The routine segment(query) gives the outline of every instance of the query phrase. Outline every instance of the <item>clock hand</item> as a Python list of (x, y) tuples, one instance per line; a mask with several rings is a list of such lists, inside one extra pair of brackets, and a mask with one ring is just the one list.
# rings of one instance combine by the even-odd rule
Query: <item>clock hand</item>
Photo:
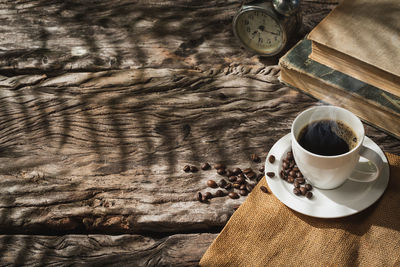
[(264, 29), (266, 28), (262, 25), (260, 25), (259, 28), (259, 30), (269, 33), (275, 35), (280, 35), (278, 33), (272, 32)]

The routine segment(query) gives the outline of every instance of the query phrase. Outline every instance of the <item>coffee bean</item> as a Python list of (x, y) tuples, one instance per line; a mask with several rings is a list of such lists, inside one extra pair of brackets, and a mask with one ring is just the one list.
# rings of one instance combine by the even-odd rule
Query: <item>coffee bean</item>
[(194, 173), (198, 171), (197, 167), (193, 166), (190, 166), (190, 172), (193, 172)]
[(211, 187), (212, 188), (217, 188), (218, 187), (217, 183), (213, 180), (208, 180), (207, 182), (207, 186)]
[(308, 191), (305, 196), (309, 199), (311, 199), (313, 196), (312, 192)]
[(243, 190), (247, 189), (246, 188), (246, 185), (245, 184), (241, 184), (240, 188), (238, 189)]
[(252, 170), (251, 168), (247, 168), (242, 171), (242, 172), (246, 174), (247, 174), (253, 171)]
[(296, 171), (295, 173), (292, 169), (289, 173), (289, 176), (294, 177), (296, 176)]
[(287, 182), (292, 183), (294, 183), (294, 179), (295, 180), (292, 176), (288, 176), (287, 178)]
[(253, 179), (256, 177), (256, 173), (252, 172), (251, 172), (246, 175), (248, 179), (252, 180)]
[(264, 192), (265, 193), (269, 193), (268, 189), (264, 186), (260, 186), (260, 190)]
[(273, 172), (267, 172), (266, 175), (271, 178), (273, 178), (275, 175), (275, 173)]
[(259, 168), (259, 172), (264, 173), (265, 169), (263, 165), (262, 167)]
[(235, 176), (229, 176), (228, 179), (230, 182), (235, 182), (237, 179), (237, 177)]
[(308, 191), (312, 190), (312, 186), (309, 184), (305, 184), (305, 186), (304, 186)]
[(216, 197), (223, 197), (225, 195), (223, 191), (221, 190), (217, 190), (215, 194)]
[(287, 152), (287, 158), (289, 159), (293, 159), (293, 155), (292, 151), (288, 151), (290, 152)]
[(299, 184), (304, 184), (305, 183), (305, 179), (303, 178), (297, 178), (294, 180), (297, 180)]
[(257, 182), (261, 180), (264, 176), (265, 175), (261, 173), (257, 175), (256, 180)]
[(302, 173), (299, 171), (300, 172), (296, 172), (296, 177), (301, 178), (303, 177)]
[(305, 195), (307, 193), (307, 189), (304, 187), (300, 187), (299, 189), (302, 195)]
[(227, 195), (232, 199), (238, 199), (240, 196), (235, 192), (231, 192)]
[(241, 173), (243, 171), (239, 168), (234, 168), (233, 171), (234, 175), (237, 175)]
[(225, 187), (226, 190), (228, 190), (232, 188), (232, 184), (230, 183), (228, 183)]
[(209, 163), (205, 162), (207, 163), (203, 163), (201, 167), (202, 170), (206, 170), (210, 169), (211, 165), (210, 167)]
[(224, 169), (227, 167), (225, 165), (221, 163), (218, 163), (214, 165), (214, 168), (218, 170), (219, 169)]
[(243, 189), (245, 190), (240, 190), (239, 193), (241, 196), (246, 196), (248, 194), (247, 190)]
[(224, 175), (226, 173), (225, 169), (221, 168), (217, 170), (217, 173), (220, 175)]
[(295, 163), (292, 159), (289, 163), (289, 167), (292, 168), (294, 167)]
[(251, 157), (252, 161), (258, 163), (262, 160), (260, 158), (258, 155), (254, 154), (252, 154)]
[(294, 166), (293, 171), (298, 172), (299, 170), (299, 168), (298, 167), (295, 167)]
[(253, 185), (249, 184), (246, 185), (246, 189), (249, 193), (250, 192), (253, 190)]
[(211, 199), (212, 198), (212, 194), (210, 192), (206, 192), (204, 195), (207, 199)]
[(202, 196), (201, 192), (198, 192), (196, 195), (197, 200), (201, 202), (202, 202)]
[(286, 169), (290, 166), (289, 165), (288, 163), (284, 161), (282, 164), (282, 166), (285, 170)]
[(221, 179), (218, 183), (218, 186), (222, 188), (224, 188), (225, 187), (227, 183), (225, 179)]
[(244, 183), (245, 181), (245, 179), (241, 177), (237, 178), (236, 182), (240, 184)]
[(228, 176), (228, 177), (233, 175), (233, 171), (232, 171), (228, 169), (227, 171), (226, 169), (226, 176)]
[(280, 178), (284, 179), (285, 178), (285, 174), (283, 170), (281, 170), (280, 174)]
[(241, 185), (240, 183), (234, 183), (233, 186), (234, 188), (239, 189)]
[(299, 182), (295, 180), (294, 183), (294, 187), (299, 188), (300, 187), (300, 183)]
[(189, 172), (190, 170), (190, 166), (189, 165), (185, 165), (183, 169), (185, 172)]
[(270, 163), (274, 163), (275, 161), (275, 156), (274, 155), (270, 155), (268, 159)]
[(295, 188), (297, 187), (293, 188), (293, 193), (296, 195), (300, 195), (301, 193), (299, 189), (300, 188)]

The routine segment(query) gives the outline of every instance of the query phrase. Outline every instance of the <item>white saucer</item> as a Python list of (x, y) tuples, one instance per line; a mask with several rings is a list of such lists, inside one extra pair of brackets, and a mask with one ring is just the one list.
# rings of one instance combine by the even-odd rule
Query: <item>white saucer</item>
[[(381, 157), (384, 163), (381, 174), (375, 181), (368, 183), (355, 182), (348, 180), (341, 186), (335, 189), (328, 190), (324, 190), (316, 188), (312, 189), (313, 196), (310, 200), (302, 196), (296, 196), (293, 192), (293, 185), (285, 181), (279, 177), (282, 161), (286, 154), (291, 148), (290, 132), (274, 144), (269, 153), (265, 165), (265, 172), (275, 172), (275, 177), (271, 178), (265, 175), (268, 185), (275, 196), (284, 204), (290, 208), (300, 213), (314, 217), (323, 218), (336, 218), (343, 217), (358, 213), (367, 208), (379, 199), (384, 192), (388, 184), (389, 178), (389, 166), (386, 158), (383, 152), (378, 145), (366, 136), (364, 140), (364, 145), (376, 151)], [(276, 159), (272, 165), (268, 160), (270, 155), (274, 155)], [(365, 164), (367, 159), (361, 158), (359, 164)]]

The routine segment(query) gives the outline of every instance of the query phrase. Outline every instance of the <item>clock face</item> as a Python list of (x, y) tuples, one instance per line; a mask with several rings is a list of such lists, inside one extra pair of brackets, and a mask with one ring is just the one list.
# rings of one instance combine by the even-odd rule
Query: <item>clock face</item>
[(234, 25), (237, 37), (239, 38), (246, 47), (260, 54), (273, 55), (278, 53), (284, 45), (285, 39), (283, 30), (278, 21), (266, 12), (258, 9), (256, 10), (248, 10), (238, 15)]

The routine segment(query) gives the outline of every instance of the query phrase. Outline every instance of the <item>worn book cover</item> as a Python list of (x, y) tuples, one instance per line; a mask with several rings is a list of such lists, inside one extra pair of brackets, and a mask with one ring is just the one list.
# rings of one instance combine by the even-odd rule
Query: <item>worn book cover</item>
[(343, 2), (339, 5), (312, 30), (308, 37), (312, 42), (312, 51), (310, 58), (323, 64), (378, 87), (391, 93), (400, 96), (400, 0), (348, 0)]
[(304, 39), (291, 49), (280, 59), (279, 64), (281, 68), (280, 78), (282, 82), (297, 88), (306, 93), (326, 103), (343, 107), (354, 113), (362, 119), (396, 137), (400, 139), (400, 97), (366, 83), (321, 64), (309, 58), (311, 51), (311, 40)]

